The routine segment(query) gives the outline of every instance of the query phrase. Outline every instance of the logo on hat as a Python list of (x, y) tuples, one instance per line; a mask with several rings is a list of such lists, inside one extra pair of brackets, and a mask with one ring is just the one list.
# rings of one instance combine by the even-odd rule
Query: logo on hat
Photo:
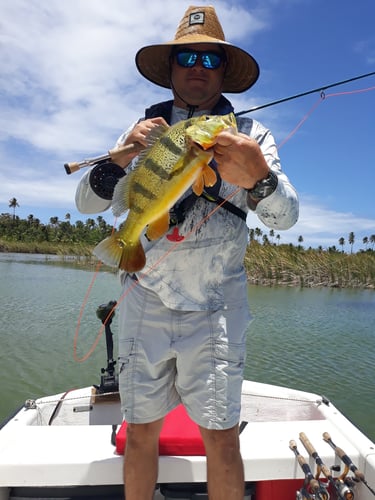
[(204, 12), (196, 12), (189, 15), (189, 26), (191, 25), (200, 24), (204, 24), (205, 19), (205, 15)]

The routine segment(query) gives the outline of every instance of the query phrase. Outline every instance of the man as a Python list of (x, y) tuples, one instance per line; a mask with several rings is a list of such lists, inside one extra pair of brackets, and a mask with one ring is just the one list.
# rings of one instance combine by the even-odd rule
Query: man
[[(261, 124), (249, 118), (238, 118), (238, 135), (225, 131), (220, 134), (214, 147), (214, 158), (219, 180), (204, 196), (194, 197), (188, 192), (174, 208), (175, 224), (166, 235), (151, 243), (143, 236), (142, 243), (146, 251), (147, 263), (142, 273), (122, 276), (125, 289), (136, 280), (137, 284), (121, 303), (119, 343), (120, 388), (124, 418), (128, 421), (124, 469), (125, 492), (127, 500), (148, 500), (152, 498), (158, 472), (158, 440), (165, 415), (182, 401), (191, 418), (199, 425), (206, 450), (208, 491), (210, 500), (241, 500), (244, 495), (244, 472), (239, 447), (238, 428), (247, 326), (251, 319), (247, 299), (247, 284), (243, 261), (248, 239), (246, 213), (250, 208), (269, 228), (288, 229), (298, 219), (298, 200), (295, 190), (282, 172), (273, 136)], [(136, 65), (141, 74), (153, 83), (172, 90), (173, 101), (157, 104), (146, 110), (145, 118), (121, 136), (117, 145), (137, 143), (147, 146), (147, 136), (154, 127), (166, 122), (170, 124), (199, 114), (226, 114), (234, 109), (221, 92), (243, 92), (254, 84), (259, 74), (258, 64), (246, 51), (227, 43), (213, 7), (189, 7), (179, 25), (174, 40), (168, 43), (144, 47), (136, 54)], [(119, 168), (107, 175), (103, 166), (86, 173), (78, 187), (76, 199), (78, 208), (85, 213), (99, 212), (110, 207), (114, 184), (124, 172)], [(213, 200), (230, 196), (230, 201), (212, 214)], [(126, 169), (134, 158), (135, 153), (123, 155), (119, 166)]]

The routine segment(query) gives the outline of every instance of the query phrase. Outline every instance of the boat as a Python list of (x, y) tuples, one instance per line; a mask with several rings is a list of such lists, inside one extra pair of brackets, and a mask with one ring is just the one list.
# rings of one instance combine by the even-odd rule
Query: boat
[[(98, 307), (97, 314), (105, 326), (107, 346), (107, 367), (101, 369), (100, 384), (69, 390), (65, 392), (28, 400), (2, 423), (0, 433), (0, 500), (53, 499), (95, 499), (118, 500), (123, 498), (122, 465), (126, 434), (126, 425), (121, 414), (109, 310), (113, 310), (113, 302)], [(242, 406), (239, 433), (245, 476), (244, 500), (295, 499), (320, 499), (369, 500), (375, 498), (375, 444), (330, 401), (325, 396), (295, 389), (245, 380), (242, 389)], [(207, 499), (206, 480), (206, 459), (198, 428), (180, 405), (166, 417), (159, 444), (159, 471), (154, 500), (187, 499), (199, 500)]]

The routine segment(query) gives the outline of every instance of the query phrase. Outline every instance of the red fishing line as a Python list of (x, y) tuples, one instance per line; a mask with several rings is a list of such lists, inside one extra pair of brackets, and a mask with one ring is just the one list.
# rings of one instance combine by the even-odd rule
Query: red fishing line
[[(105, 329), (106, 321), (105, 320), (89, 350), (82, 357), (78, 357), (77, 352), (78, 339), (80, 327), (83, 315), (85, 309), (92, 289), (95, 282), (102, 263), (99, 262), (87, 290), (84, 298), (82, 304), (77, 322), (73, 345), (73, 357), (76, 362), (84, 362), (92, 355)], [(242, 188), (238, 188), (227, 196), (222, 203), (218, 204), (200, 221), (185, 235), (183, 236), (174, 230), (172, 238), (168, 239), (175, 242), (168, 251), (152, 266), (142, 274), (146, 275), (154, 269), (186, 238), (187, 238), (203, 225), (225, 202), (230, 200), (233, 196), (239, 192)], [(362, 93), (375, 90), (375, 86), (367, 88), (350, 91), (327, 94), (322, 90), (319, 100), (313, 105), (307, 113), (294, 128), (278, 146), (279, 149), (294, 136), (301, 127), (323, 101), (330, 97), (334, 97), (353, 94)], [(142, 280), (141, 275), (136, 282), (135, 280), (121, 295), (117, 303), (110, 312), (106, 318), (110, 318), (117, 307), (130, 291)], [(116, 218), (112, 233), (115, 231)]]

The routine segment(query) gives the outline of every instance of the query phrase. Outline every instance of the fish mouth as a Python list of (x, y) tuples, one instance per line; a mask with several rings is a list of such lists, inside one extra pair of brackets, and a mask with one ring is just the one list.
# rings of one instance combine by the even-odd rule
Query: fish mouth
[(205, 147), (203, 144), (199, 144), (201, 143), (195, 141), (191, 138), (189, 138), (189, 145), (198, 149), (198, 150), (206, 152), (213, 148), (214, 145), (212, 145), (208, 147)]

